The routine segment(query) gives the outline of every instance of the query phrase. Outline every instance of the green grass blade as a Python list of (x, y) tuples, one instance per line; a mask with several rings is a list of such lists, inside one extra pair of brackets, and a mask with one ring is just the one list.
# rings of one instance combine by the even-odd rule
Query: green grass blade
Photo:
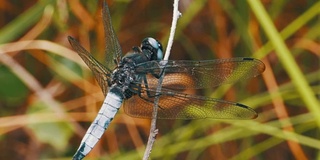
[(20, 16), (16, 18), (0, 30), (0, 44), (6, 43), (11, 41), (17, 38), (23, 34), (23, 33), (29, 29), (29, 27), (37, 23), (42, 15), (43, 11), (47, 5), (51, 4), (52, 3), (56, 1), (54, 0), (48, 0), (44, 1), (40, 1), (35, 5), (24, 13), (20, 15)]
[(265, 32), (268, 37), (273, 45), (278, 56), (284, 68), (287, 72), (293, 82), (306, 106), (313, 114), (319, 126), (320, 126), (320, 106), (311, 88), (308, 84), (303, 74), (298, 66), (289, 50), (286, 46), (279, 32), (278, 32), (260, 1), (252, 0), (248, 0), (248, 2)]

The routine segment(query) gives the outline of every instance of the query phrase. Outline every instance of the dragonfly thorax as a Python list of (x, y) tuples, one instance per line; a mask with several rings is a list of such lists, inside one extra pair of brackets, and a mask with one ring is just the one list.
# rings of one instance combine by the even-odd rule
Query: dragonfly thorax
[(125, 98), (129, 98), (134, 95), (134, 92), (131, 90), (133, 82), (137, 81), (134, 71), (133, 67), (134, 68), (133, 64), (129, 65), (130, 64), (126, 64), (126, 65), (116, 68), (113, 72), (111, 77), (112, 81), (111, 80), (112, 85), (116, 85), (117, 87), (121, 88), (123, 95)]
[(137, 88), (139, 88), (138, 84), (141, 82), (141, 78), (136, 74), (135, 69), (136, 65), (149, 61), (157, 60), (161, 60), (163, 56), (162, 50), (162, 46), (159, 41), (156, 40), (152, 38), (145, 38), (142, 42), (140, 47), (133, 47), (133, 51), (128, 53), (128, 54), (121, 59), (117, 67), (113, 72), (111, 78), (111, 85), (115, 85), (120, 88), (122, 89), (125, 98), (129, 98), (135, 94), (137, 93)]

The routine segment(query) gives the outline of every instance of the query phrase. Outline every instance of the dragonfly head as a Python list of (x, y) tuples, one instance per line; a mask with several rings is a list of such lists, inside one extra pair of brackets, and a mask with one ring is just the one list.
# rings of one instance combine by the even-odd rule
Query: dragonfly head
[(142, 50), (146, 50), (148, 51), (143, 53), (150, 54), (152, 55), (145, 55), (151, 59), (149, 60), (162, 60), (163, 56), (163, 51), (161, 43), (155, 39), (150, 37), (147, 37), (149, 38), (145, 38), (142, 42), (141, 44), (141, 48)]

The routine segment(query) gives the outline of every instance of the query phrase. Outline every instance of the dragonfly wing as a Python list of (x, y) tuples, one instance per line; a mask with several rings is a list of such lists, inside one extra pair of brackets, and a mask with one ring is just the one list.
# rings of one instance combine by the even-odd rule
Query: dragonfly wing
[[(232, 58), (230, 59), (221, 59), (198, 61), (179, 60), (175, 61), (152, 61), (139, 64), (136, 69), (136, 74), (156, 75), (160, 76), (162, 72), (162, 68), (164, 68), (165, 74), (163, 84), (164, 88), (177, 89), (193, 88), (196, 89), (216, 87), (220, 85), (227, 84), (231, 84), (236, 82), (240, 80), (243, 80), (254, 77), (262, 73), (265, 69), (265, 65), (259, 60), (251, 58)], [(156, 88), (157, 83), (158, 79), (153, 76), (148, 76), (148, 83), (150, 88)], [(188, 82), (190, 85), (169, 85), (178, 82), (176, 81), (184, 82)]]
[(120, 45), (117, 37), (113, 27), (112, 25), (111, 18), (108, 6), (106, 2), (104, 1), (102, 13), (103, 15), (103, 23), (105, 35), (105, 47), (106, 45), (105, 51), (107, 68), (114, 69), (116, 66), (117, 65), (113, 62), (119, 62), (122, 56), (121, 46)]
[(73, 48), (79, 55), (91, 70), (94, 74), (95, 78), (99, 84), (105, 96), (107, 94), (108, 90), (108, 83), (110, 80), (110, 76), (111, 72), (104, 66), (100, 63), (84, 48), (73, 38), (69, 36), (68, 38), (69, 42)]
[[(169, 90), (163, 89), (160, 94), (161, 94), (159, 102), (158, 114), (157, 118), (162, 119), (201, 119), (205, 118), (224, 119), (255, 119), (258, 115), (254, 110), (242, 104), (211, 98), (174, 92)], [(136, 95), (129, 99), (124, 102), (124, 111), (129, 115), (134, 117), (147, 118), (151, 118), (154, 103), (154, 98), (149, 98), (154, 96), (156, 92), (152, 90), (148, 90), (144, 89), (141, 93), (141, 95)]]

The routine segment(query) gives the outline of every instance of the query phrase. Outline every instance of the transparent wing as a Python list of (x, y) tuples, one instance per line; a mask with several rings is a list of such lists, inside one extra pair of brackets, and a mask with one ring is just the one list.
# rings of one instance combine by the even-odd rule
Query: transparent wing
[(116, 66), (115, 61), (117, 64), (120, 60), (122, 56), (121, 46), (120, 45), (117, 37), (112, 25), (111, 18), (108, 6), (104, 0), (102, 13), (103, 15), (103, 23), (105, 35), (105, 43), (106, 49), (105, 47), (106, 63), (106, 67), (110, 69), (114, 69)]
[[(193, 95), (186, 94), (175, 92), (169, 90), (163, 89), (160, 94), (161, 94), (159, 104), (158, 114), (157, 118), (162, 119), (201, 119), (205, 118), (226, 119), (253, 119), (258, 116), (256, 112), (252, 109), (242, 104), (227, 101), (216, 99)], [(155, 91), (145, 88), (141, 91), (141, 95), (136, 95), (129, 99), (124, 102), (124, 111), (129, 115), (134, 117), (145, 118), (151, 118), (154, 103), (153, 102), (154, 98), (149, 98), (155, 95)]]
[(94, 74), (95, 78), (99, 84), (105, 96), (106, 96), (107, 92), (108, 92), (107, 87), (108, 89), (108, 82), (110, 82), (110, 76), (111, 72), (104, 66), (100, 63), (85, 49), (73, 38), (69, 36), (68, 38), (69, 42), (73, 48), (79, 55), (91, 70)]
[[(254, 77), (262, 73), (265, 69), (265, 65), (259, 60), (251, 58), (233, 58), (229, 59), (220, 59), (200, 61), (190, 61), (186, 60), (168, 61), (151, 61), (139, 64), (136, 68), (136, 73), (142, 75), (153, 75), (148, 77), (148, 81), (147, 82), (150, 88), (156, 88), (157, 82), (158, 80), (154, 75), (160, 76), (162, 72), (162, 68), (164, 68), (165, 74), (163, 84), (164, 88), (175, 89), (181, 89), (192, 88), (196, 89), (216, 87), (220, 85), (227, 84), (231, 84), (236, 82), (240, 80), (243, 80)], [(174, 84), (178, 81), (189, 85), (169, 85)]]

